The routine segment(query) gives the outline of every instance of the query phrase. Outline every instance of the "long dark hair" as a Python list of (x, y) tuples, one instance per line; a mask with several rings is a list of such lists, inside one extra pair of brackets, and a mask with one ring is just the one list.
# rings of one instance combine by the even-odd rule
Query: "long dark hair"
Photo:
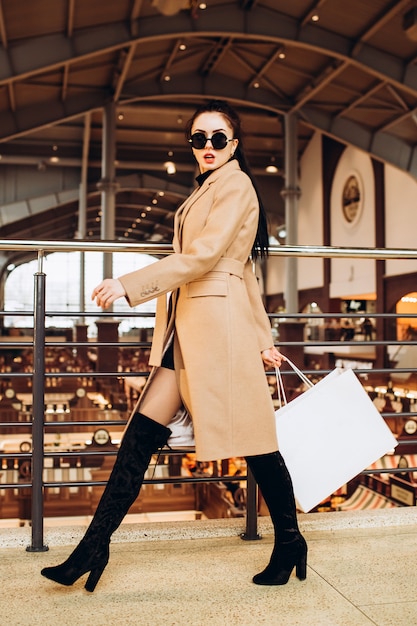
[(243, 150), (241, 122), (240, 118), (236, 111), (225, 101), (221, 100), (211, 100), (199, 106), (189, 121), (187, 122), (185, 131), (187, 140), (191, 138), (191, 130), (196, 118), (203, 113), (208, 112), (216, 112), (221, 114), (228, 122), (233, 130), (233, 137), (239, 140), (234, 156), (238, 160), (241, 170), (245, 172), (250, 178), (255, 190), (259, 204), (259, 215), (257, 232), (251, 254), (253, 259), (262, 258), (268, 256), (268, 247), (269, 243), (268, 232), (267, 218), (265, 209), (252, 173)]

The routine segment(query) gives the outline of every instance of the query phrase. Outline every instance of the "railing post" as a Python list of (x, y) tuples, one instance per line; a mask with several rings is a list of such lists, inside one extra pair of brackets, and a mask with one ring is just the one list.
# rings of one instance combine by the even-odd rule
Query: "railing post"
[(34, 286), (34, 330), (33, 353), (33, 401), (32, 436), (32, 505), (31, 510), (32, 538), (31, 545), (25, 549), (30, 552), (48, 551), (48, 547), (44, 545), (43, 536), (44, 532), (43, 489), (44, 428), (44, 395), (45, 371), (45, 275), (42, 271), (42, 265), (43, 251), (41, 250), (38, 257), (38, 271), (35, 275)]
[(257, 513), (257, 485), (252, 473), (247, 466), (247, 491), (246, 524), (246, 531), (240, 535), (243, 540), (257, 540), (261, 539), (261, 535), (257, 531), (257, 524), (258, 520)]

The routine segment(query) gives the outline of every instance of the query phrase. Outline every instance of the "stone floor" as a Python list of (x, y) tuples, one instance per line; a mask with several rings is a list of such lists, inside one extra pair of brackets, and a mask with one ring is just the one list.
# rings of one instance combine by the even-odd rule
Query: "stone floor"
[(133, 523), (130, 517), (114, 535), (110, 561), (93, 595), (84, 590), (85, 576), (70, 587), (59, 586), (39, 576), (41, 568), (64, 560), (83, 533), (83, 526), (46, 526), (45, 541), (50, 550), (43, 552), (28, 552), (25, 548), (31, 541), (31, 528), (0, 528), (1, 624), (19, 625), (78, 626), (138, 625), (142, 626), (223, 626), (228, 625), (251, 626), (261, 625), (294, 626), (414, 626), (417, 622), (417, 511), (412, 507), (373, 512), (300, 514), (300, 527), (309, 544), (308, 580), (301, 582), (293, 574), (288, 584), (282, 587), (258, 587), (251, 582), (251, 577), (266, 564), (272, 547), (270, 518), (261, 518), (258, 525), (264, 539), (257, 541), (242, 541), (239, 535), (244, 531), (244, 519)]

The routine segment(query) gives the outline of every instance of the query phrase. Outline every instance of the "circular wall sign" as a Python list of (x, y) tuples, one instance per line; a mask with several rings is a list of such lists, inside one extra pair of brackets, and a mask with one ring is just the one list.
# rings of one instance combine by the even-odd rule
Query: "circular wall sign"
[(359, 175), (355, 173), (349, 175), (344, 184), (342, 194), (342, 210), (343, 216), (347, 224), (352, 225), (356, 223), (359, 219), (362, 211), (363, 201), (363, 195), (362, 184)]

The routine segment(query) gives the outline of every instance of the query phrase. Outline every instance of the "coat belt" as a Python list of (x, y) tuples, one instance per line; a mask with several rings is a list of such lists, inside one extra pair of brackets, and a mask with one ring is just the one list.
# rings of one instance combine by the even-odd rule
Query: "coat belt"
[(221, 258), (213, 269), (204, 276), (209, 276), (213, 272), (222, 272), (227, 273), (238, 276), (239, 278), (243, 278), (244, 269), (245, 265), (244, 263), (235, 259), (229, 258)]

